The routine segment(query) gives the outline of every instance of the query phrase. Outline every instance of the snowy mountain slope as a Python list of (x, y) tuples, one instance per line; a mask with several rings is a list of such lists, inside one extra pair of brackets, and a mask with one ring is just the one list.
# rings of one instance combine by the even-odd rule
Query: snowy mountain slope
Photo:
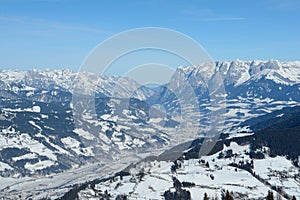
[(160, 103), (166, 110), (168, 114), (173, 115), (181, 112), (180, 108), (180, 104), (177, 97), (168, 89), (178, 86), (178, 90), (177, 94), (184, 94), (180, 96), (185, 96), (184, 91), (186, 90), (185, 85), (192, 87), (198, 99), (198, 104), (201, 118), (200, 125), (207, 122), (212, 110), (217, 110), (223, 107), (211, 104), (208, 86), (214, 79), (216, 75), (222, 76), (224, 89), (220, 94), (225, 96), (217, 103), (225, 104), (227, 108), (225, 112), (225, 126), (230, 127), (237, 125), (241, 120), (245, 120), (254, 117), (269, 113), (274, 110), (278, 110), (284, 107), (299, 105), (300, 99), (300, 62), (280, 62), (275, 60), (265, 61), (244, 61), (236, 60), (230, 61), (212, 63), (195, 66), (179, 67), (169, 83), (160, 89), (158, 93), (150, 99), (153, 102)]
[[(139, 84), (133, 80), (127, 78), (115, 77), (110, 77), (102, 76), (87, 72), (80, 72), (76, 73), (69, 70), (36, 70), (34, 69), (29, 71), (5, 70), (0, 70), (0, 90), (7, 90), (14, 93), (18, 95), (23, 93), (25, 97), (29, 97), (35, 94), (35, 92), (43, 91), (43, 94), (53, 90), (58, 90), (66, 92), (72, 92), (75, 88), (83, 94), (89, 94), (98, 93), (108, 97), (128, 96), (128, 94), (135, 88), (140, 88)], [(138, 90), (136, 94), (131, 94), (136, 98), (143, 100), (152, 95), (153, 95), (153, 91), (147, 88), (143, 87)]]
[[(114, 199), (121, 196), (125, 196), (129, 199), (165, 199), (168, 192), (190, 191), (191, 199), (202, 199), (205, 192), (210, 197), (216, 197), (220, 199), (227, 189), (230, 191), (234, 199), (265, 199), (269, 190), (273, 190), (275, 197), (279, 196), (283, 199), (290, 199), (294, 196), (300, 199), (300, 183), (299, 168), (300, 164), (298, 156), (300, 155), (299, 139), (300, 113), (299, 106), (292, 109), (287, 108), (264, 116), (249, 120), (244, 123), (249, 128), (241, 128), (240, 131), (245, 133), (252, 129), (256, 132), (237, 137), (231, 137), (218, 142), (210, 155), (199, 158), (198, 150), (199, 140), (192, 145), (188, 150), (182, 152), (183, 156), (173, 161), (175, 162), (151, 159), (145, 160), (128, 168), (129, 173), (123, 172), (124, 176), (120, 174), (108, 179), (96, 181), (96, 184), (87, 184), (84, 189), (78, 192), (79, 199), (101, 198), (107, 195)], [(273, 122), (269, 125), (268, 126), (268, 122)], [(280, 117), (277, 113), (281, 113)]]
[[(233, 166), (233, 163), (246, 162), (250, 162), (251, 158), (244, 153), (249, 151), (249, 146), (240, 146), (235, 143), (231, 143), (230, 146), (224, 148), (222, 152), (232, 151), (235, 157), (229, 158), (219, 158), (219, 154), (214, 154), (210, 156), (205, 156), (200, 159), (196, 159), (184, 160), (179, 168), (175, 172), (170, 170), (174, 162), (156, 161), (145, 163), (137, 169), (133, 169), (130, 175), (121, 178), (120, 176), (110, 180), (97, 184), (79, 192), (78, 195), (79, 199), (88, 199), (101, 197), (106, 191), (113, 199), (120, 195), (125, 195), (129, 199), (162, 199), (166, 191), (176, 191), (176, 186), (174, 186), (174, 176), (181, 184), (181, 188), (189, 191), (191, 195), (191, 199), (202, 199), (205, 192), (210, 197), (216, 197), (220, 199), (225, 190), (232, 191), (234, 199), (263, 199), (272, 186), (284, 186), (281, 191), (292, 196), (300, 197), (300, 193), (299, 189), (300, 179), (293, 179), (299, 173), (299, 169), (293, 166), (290, 161), (283, 157), (267, 158), (263, 160), (254, 160), (253, 166), (255, 174), (263, 179), (254, 177), (249, 171)], [(143, 173), (138, 174), (137, 171), (143, 169)], [(280, 195), (274, 190), (275, 196)], [(261, 180), (267, 180), (270, 185)]]
[(216, 65), (215, 70), (219, 71), (223, 76), (225, 80), (226, 85), (233, 85), (236, 87), (250, 80), (254, 80), (258, 81), (264, 78), (271, 80), (278, 84), (287, 85), (294, 85), (299, 84), (300, 80), (299, 76), (300, 74), (299, 65), (300, 67), (300, 62), (297, 61), (293, 62), (280, 62), (276, 60), (262, 61), (255, 60), (253, 61), (248, 61), (234, 60), (236, 61), (217, 62)]
[(69, 104), (57, 103), (46, 103), (24, 100), (13, 100), (1, 99), (0, 112), (0, 159), (5, 167), (1, 167), (0, 172), (2, 176), (22, 176), (53, 173), (59, 172), (86, 164), (90, 162), (106, 162), (141, 151), (141, 152), (148, 151), (148, 148), (162, 146), (168, 142), (169, 138), (165, 131), (170, 130), (159, 125), (161, 119), (157, 121), (157, 125), (149, 124), (145, 121), (148, 117), (146, 113), (148, 108), (146, 104), (136, 99), (130, 100), (130, 107), (123, 107), (128, 100), (124, 100), (108, 98), (100, 98), (96, 100), (98, 107), (98, 117), (94, 119), (87, 113), (82, 113), (80, 117), (74, 118), (72, 111)]
[[(9, 70), (0, 70), (0, 139), (1, 143), (0, 152), (1, 167), (0, 172), (2, 176), (20, 176), (55, 173), (83, 165), (89, 162), (96, 162), (99, 158), (103, 161), (118, 157), (120, 151), (126, 150), (130, 151), (134, 148), (149, 147), (155, 144), (160, 146), (168, 141), (167, 135), (158, 128), (147, 124), (143, 118), (147, 117), (146, 113), (149, 108), (143, 105), (142, 101), (137, 99), (133, 102), (126, 99), (117, 99), (111, 95), (125, 97), (133, 90), (139, 87), (135, 81), (129, 79), (117, 77), (103, 77), (90, 73), (74, 73), (69, 70), (33, 70), (25, 72)], [(93, 95), (93, 89), (96, 93), (97, 115), (96, 119), (90, 111), (81, 112), (72, 107), (72, 93), (73, 88), (85, 95)], [(152, 94), (152, 90), (142, 87), (129, 97), (137, 97), (144, 99)], [(74, 117), (74, 113), (79, 113), (80, 116)], [(139, 134), (141, 128), (146, 129)], [(137, 106), (129, 106), (133, 103)], [(143, 115), (137, 113), (144, 113)]]

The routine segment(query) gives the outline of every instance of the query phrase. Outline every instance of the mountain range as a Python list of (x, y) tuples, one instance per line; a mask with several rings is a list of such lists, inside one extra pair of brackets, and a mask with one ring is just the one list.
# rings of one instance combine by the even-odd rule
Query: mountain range
[[(146, 157), (160, 154), (166, 150), (186, 142), (190, 145), (194, 144), (197, 138), (209, 137), (212, 127), (215, 132), (220, 133), (220, 138), (227, 140), (234, 138), (252, 137), (255, 132), (260, 131), (259, 125), (253, 126), (244, 123), (270, 113), (280, 112), (283, 108), (292, 108), (287, 114), (300, 103), (300, 62), (280, 62), (275, 60), (265, 61), (246, 61), (236, 60), (234, 61), (209, 63), (192, 66), (182, 66), (178, 68), (168, 83), (154, 90), (126, 77), (108, 77), (86, 72), (73, 72), (69, 70), (32, 70), (28, 71), (6, 70), (0, 70), (0, 175), (12, 181), (29, 177), (34, 178), (41, 175), (51, 175), (74, 170), (95, 163), (105, 166), (113, 161), (128, 161), (134, 162)], [(295, 166), (299, 160), (293, 148), (284, 153), (275, 151), (275, 155), (288, 156), (292, 162), (291, 166)], [(0, 190), (8, 192), (16, 189), (6, 184), (2, 184)], [(276, 123), (272, 121), (261, 122), (260, 126)], [(196, 162), (197, 157), (191, 156), (187, 162)], [(214, 146), (211, 152), (220, 145), (218, 140)], [(245, 157), (243, 148), (238, 154)], [(240, 143), (236, 141), (238, 149), (247, 147), (238, 147)], [(223, 149), (217, 149), (215, 153), (219, 153)], [(169, 159), (171, 155), (165, 154)], [(232, 145), (227, 144), (227, 149)], [(210, 157), (206, 159), (216, 159)]]

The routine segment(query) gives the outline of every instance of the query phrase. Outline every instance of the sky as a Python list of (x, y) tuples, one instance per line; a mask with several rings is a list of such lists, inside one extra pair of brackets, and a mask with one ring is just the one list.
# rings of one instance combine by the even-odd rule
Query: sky
[(300, 0), (191, 0), (187, 1), (181, 0), (76, 0), (0, 0), (0, 69), (16, 69), (27, 70), (32, 68), (43, 69), (50, 69), (69, 68), (76, 71), (88, 55), (100, 43), (112, 36), (126, 30), (145, 27), (161, 27), (176, 30), (194, 39), (206, 50), (213, 60), (218, 61), (241, 59), (242, 60), (264, 60), (275, 59), (283, 61), (300, 60), (300, 22)]

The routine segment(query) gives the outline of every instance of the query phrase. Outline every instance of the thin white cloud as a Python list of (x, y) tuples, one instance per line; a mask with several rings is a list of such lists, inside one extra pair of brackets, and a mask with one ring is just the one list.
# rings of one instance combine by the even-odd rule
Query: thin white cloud
[(300, 7), (300, 1), (298, 0), (267, 0), (268, 8), (272, 10), (274, 10), (286, 12), (293, 11), (298, 11)]
[(111, 33), (111, 31), (94, 28), (87, 26), (83, 25), (69, 24), (52, 21), (41, 19), (24, 17), (16, 16), (8, 16), (10, 17), (4, 16), (0, 16), (0, 22), (5, 22), (18, 23), (22, 24), (33, 25), (50, 28), (51, 29), (61, 30), (80, 31), (84, 32), (103, 33)]
[(189, 16), (190, 20), (197, 21), (209, 22), (218, 21), (241, 21), (247, 19), (243, 17), (227, 17), (221, 16), (215, 13), (212, 9), (204, 8), (200, 9), (194, 8), (191, 9), (185, 9), (180, 11), (180, 14), (184, 15)]
[(217, 17), (213, 18), (203, 18), (193, 19), (196, 21), (210, 22), (215, 21), (239, 21), (246, 20), (246, 18), (240, 17)]
[(14, 17), (8, 17), (0, 16), (0, 21), (9, 22), (22, 23), (22, 20), (20, 18)]
[(195, 8), (191, 8), (189, 9), (185, 9), (180, 11), (180, 15), (181, 14), (194, 17), (204, 17), (213, 16), (215, 15), (213, 11), (210, 9), (206, 8), (200, 9)]

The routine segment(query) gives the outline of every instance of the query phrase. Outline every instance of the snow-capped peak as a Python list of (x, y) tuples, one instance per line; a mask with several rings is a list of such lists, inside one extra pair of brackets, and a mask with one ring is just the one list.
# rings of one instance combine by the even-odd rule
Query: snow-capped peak
[[(89, 72), (74, 72), (68, 69), (58, 70), (41, 70), (33, 69), (28, 71), (8, 70), (0, 70), (0, 82), (3, 86), (2, 87), (0, 83), (0, 88), (10, 90), (15, 86), (26, 88), (36, 89), (43, 90), (55, 89), (59, 88), (69, 92), (73, 92), (75, 90), (80, 93), (89, 95), (95, 92), (99, 92), (107, 96), (119, 95), (121, 97), (129, 96), (128, 93), (133, 92), (136, 98), (143, 99), (153, 94), (151, 90), (146, 88), (140, 89), (140, 85), (132, 79), (117, 77), (109, 77), (103, 76)], [(139, 89), (137, 92), (135, 89)]]
[(237, 60), (239, 59), (232, 61), (218, 61), (214, 64), (210, 63), (206, 63), (187, 67), (181, 66), (177, 69), (178, 73), (183, 73), (187, 77), (195, 76), (199, 77), (203, 80), (208, 80), (212, 77), (214, 73), (218, 72), (223, 78), (226, 85), (233, 85), (236, 87), (242, 84), (251, 79), (256, 81), (264, 78), (273, 81), (278, 84), (289, 85), (294, 85), (300, 83), (300, 61), (285, 62), (281, 62), (277, 60), (271, 60), (265, 61), (257, 60), (249, 61)]

